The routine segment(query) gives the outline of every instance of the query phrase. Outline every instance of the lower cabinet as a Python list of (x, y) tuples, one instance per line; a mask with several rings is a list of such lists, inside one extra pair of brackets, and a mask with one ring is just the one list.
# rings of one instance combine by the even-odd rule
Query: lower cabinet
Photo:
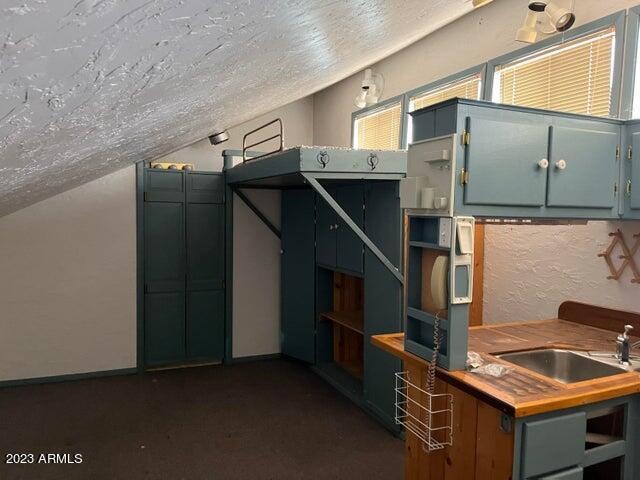
[[(399, 282), (370, 251), (364, 249), (363, 243), (320, 196), (309, 190), (285, 190), (282, 194), (282, 310), (281, 337), (283, 354), (307, 362), (327, 381), (380, 420), (391, 429), (396, 429), (394, 418), (394, 374), (402, 367), (396, 358), (372, 346), (371, 335), (401, 331), (401, 290)], [(358, 181), (328, 188), (329, 193), (351, 218), (395, 265), (401, 265), (402, 223), (399, 202), (399, 181)]]
[[(514, 418), (505, 414), (496, 406), (438, 378), (436, 385), (436, 392), (451, 394), (453, 405), (451, 446), (429, 452), (425, 452), (423, 441), (411, 432), (406, 432), (405, 480), (441, 479), (446, 480), (636, 480), (640, 477), (640, 460), (637, 454), (640, 448), (640, 395), (617, 398), (592, 404), (525, 417)], [(427, 365), (423, 362), (403, 358), (406, 375), (413, 383), (424, 384), (427, 378)], [(414, 394), (417, 402), (425, 401)]]

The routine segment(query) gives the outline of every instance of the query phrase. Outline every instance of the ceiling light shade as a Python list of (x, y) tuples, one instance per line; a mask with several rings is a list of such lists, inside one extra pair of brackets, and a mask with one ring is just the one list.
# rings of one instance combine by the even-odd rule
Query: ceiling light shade
[(527, 15), (523, 24), (517, 32), (516, 37), (516, 41), (528, 43), (533, 43), (537, 40), (538, 36), (538, 32), (536, 28), (538, 17), (537, 11), (529, 9), (527, 12)]
[(374, 105), (379, 101), (384, 87), (384, 80), (381, 74), (374, 74), (372, 69), (365, 69), (364, 78), (361, 85), (361, 90), (354, 100), (354, 104), (359, 108), (363, 108)]
[(575, 15), (571, 9), (558, 5), (557, 0), (549, 0), (545, 8), (545, 14), (548, 16), (551, 23), (558, 32), (563, 32), (572, 27), (576, 19)]

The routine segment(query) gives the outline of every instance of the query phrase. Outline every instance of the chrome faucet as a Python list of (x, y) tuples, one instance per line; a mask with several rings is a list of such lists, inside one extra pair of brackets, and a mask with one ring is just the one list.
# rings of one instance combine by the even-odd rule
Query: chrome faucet
[(639, 343), (631, 344), (630, 341), (629, 331), (633, 330), (633, 325), (624, 325), (624, 332), (618, 336), (616, 340), (617, 350), (617, 358), (620, 364), (625, 365), (630, 365), (630, 350)]

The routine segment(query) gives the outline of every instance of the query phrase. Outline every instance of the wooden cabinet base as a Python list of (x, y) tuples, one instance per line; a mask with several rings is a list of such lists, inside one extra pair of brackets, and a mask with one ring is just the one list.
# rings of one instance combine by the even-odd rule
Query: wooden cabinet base
[[(508, 480), (512, 478), (514, 443), (513, 425), (509, 424), (508, 433), (501, 427), (502, 413), (498, 410), (449, 384), (436, 380), (436, 393), (449, 393), (453, 395), (453, 444), (445, 449), (429, 453), (423, 449), (421, 441), (410, 432), (406, 432), (405, 480)], [(424, 365), (417, 362), (405, 361), (404, 366), (410, 377), (414, 382), (424, 385), (426, 381), (427, 371)]]

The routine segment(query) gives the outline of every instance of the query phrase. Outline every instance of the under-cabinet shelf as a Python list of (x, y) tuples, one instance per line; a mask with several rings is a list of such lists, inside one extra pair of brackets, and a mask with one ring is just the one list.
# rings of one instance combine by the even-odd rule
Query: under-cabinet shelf
[(435, 243), (419, 241), (411, 240), (410, 242), (409, 240), (409, 245), (413, 247), (426, 248), (446, 251), (448, 252), (451, 250), (450, 247), (442, 247)]
[(351, 361), (343, 360), (336, 360), (335, 363), (351, 375), (358, 379), (363, 380), (364, 367), (363, 362), (359, 360), (349, 360)]
[(333, 322), (341, 325), (350, 330), (364, 335), (364, 318), (363, 311), (359, 310), (360, 311), (338, 311), (324, 312), (320, 314), (320, 319)]

